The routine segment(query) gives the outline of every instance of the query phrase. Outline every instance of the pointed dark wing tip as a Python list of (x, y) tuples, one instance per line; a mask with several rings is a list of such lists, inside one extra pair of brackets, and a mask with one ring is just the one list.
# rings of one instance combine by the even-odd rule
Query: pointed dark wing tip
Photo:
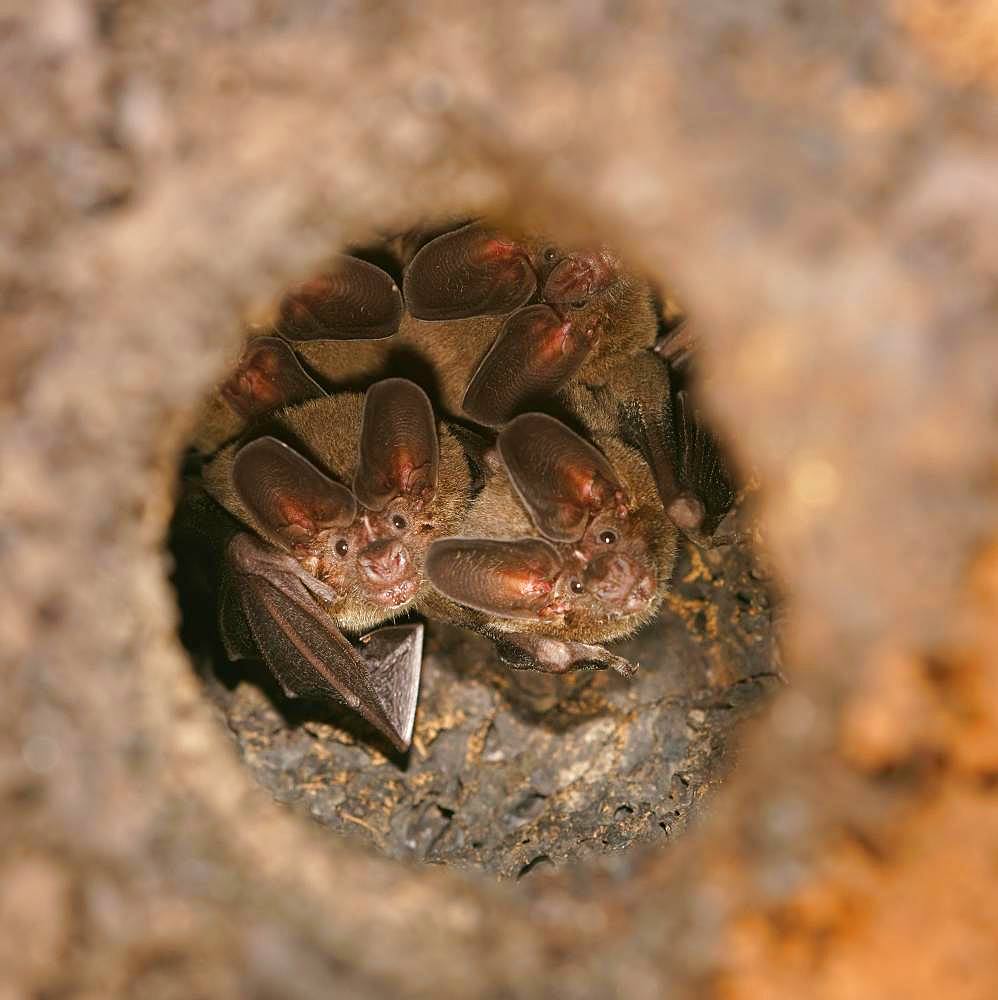
[(679, 479), (703, 506), (700, 530), (707, 535), (712, 533), (734, 505), (736, 494), (729, 470), (716, 437), (704, 427), (687, 392), (681, 389), (675, 396), (678, 424), (676, 431), (679, 465)]
[(378, 730), (389, 742), (396, 751), (403, 756), (407, 755), (411, 747), (411, 733), (407, 737), (391, 728), (376, 726)]
[(422, 623), (386, 626), (361, 637), (361, 654), (369, 666), (372, 686), (379, 698), (386, 724), (377, 727), (402, 755), (407, 752), (412, 740), (420, 681), (424, 627)]

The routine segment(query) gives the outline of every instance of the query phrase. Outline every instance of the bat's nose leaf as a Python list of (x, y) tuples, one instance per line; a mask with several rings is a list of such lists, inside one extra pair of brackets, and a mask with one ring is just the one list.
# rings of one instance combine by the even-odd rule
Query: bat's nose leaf
[(633, 611), (635, 604), (639, 606), (650, 597), (651, 591), (648, 585), (650, 578), (645, 566), (628, 556), (618, 553), (606, 553), (593, 559), (589, 565), (585, 574), (588, 588), (598, 598), (611, 607)]
[(403, 310), (401, 292), (391, 277), (377, 266), (347, 255), (337, 255), (330, 269), (292, 288), (281, 301), (276, 329), (280, 335), (291, 341), (379, 339), (391, 336), (398, 330)]
[(396, 539), (384, 539), (368, 546), (358, 557), (358, 563), (362, 573), (372, 582), (384, 586), (403, 579), (409, 571), (411, 561), (406, 547)]
[(511, 312), (526, 303), (536, 290), (536, 277), (524, 247), (481, 224), (472, 224), (433, 239), (415, 255), (404, 275), (405, 305), (415, 318), (429, 320), (446, 320), (481, 315), (500, 315)]
[(623, 490), (612, 466), (598, 450), (555, 418), (538, 412), (520, 415), (504, 427), (498, 438), (499, 452), (514, 485), (539, 530), (553, 541), (576, 541), (582, 537), (590, 516), (607, 506)]

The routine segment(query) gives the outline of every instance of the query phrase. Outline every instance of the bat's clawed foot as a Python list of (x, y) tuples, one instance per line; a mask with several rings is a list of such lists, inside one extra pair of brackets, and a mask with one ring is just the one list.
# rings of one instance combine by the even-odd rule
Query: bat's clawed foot
[(580, 670), (600, 670), (611, 669), (629, 679), (636, 675), (638, 667), (624, 658), (611, 653), (602, 646), (550, 638), (545, 636), (526, 634), (505, 635), (497, 644), (499, 655), (508, 665), (518, 669), (526, 669), (555, 674), (563, 674)]

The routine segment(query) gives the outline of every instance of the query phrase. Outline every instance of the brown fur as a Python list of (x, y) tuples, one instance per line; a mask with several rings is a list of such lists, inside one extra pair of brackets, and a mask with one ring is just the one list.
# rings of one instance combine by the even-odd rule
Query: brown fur
[(488, 316), (446, 321), (423, 321), (405, 314), (397, 335), (385, 340), (344, 342), (322, 341), (295, 344), (300, 357), (332, 388), (361, 388), (382, 377), (395, 376), (407, 378), (421, 386), (442, 416), (463, 418), (461, 404), (464, 392), (474, 372), (498, 335), (505, 317)]

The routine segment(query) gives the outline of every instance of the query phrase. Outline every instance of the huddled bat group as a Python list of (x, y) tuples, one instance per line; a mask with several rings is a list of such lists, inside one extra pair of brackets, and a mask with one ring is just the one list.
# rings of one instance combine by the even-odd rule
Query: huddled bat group
[(514, 667), (552, 672), (609, 667), (629, 676), (635, 668), (603, 645), (630, 635), (655, 615), (669, 586), (680, 533), (704, 542), (733, 503), (734, 491), (714, 440), (700, 425), (685, 394), (672, 391), (653, 290), (606, 248), (568, 250), (535, 235), (503, 233), (481, 221), (438, 232), (413, 231), (383, 241), (375, 254), (339, 255), (319, 274), (286, 292), (265, 323), (250, 329), (241, 358), (207, 403), (193, 443), (204, 459), (198, 481), (190, 485), (181, 515), (218, 565), (220, 630), (228, 656), (262, 658), (288, 695), (342, 701), (404, 751), (411, 738), (419, 682), (422, 627), (412, 616), (459, 624), (492, 638), (504, 660)]

